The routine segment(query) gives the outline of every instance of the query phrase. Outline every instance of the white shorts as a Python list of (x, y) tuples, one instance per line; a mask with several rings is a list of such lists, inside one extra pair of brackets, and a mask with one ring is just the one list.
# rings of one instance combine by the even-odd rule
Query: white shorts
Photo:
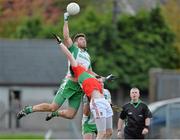
[(104, 98), (99, 98), (97, 99), (92, 99), (90, 102), (90, 109), (95, 119), (102, 118), (108, 118), (112, 116), (113, 116), (113, 112), (111, 107), (108, 101)]

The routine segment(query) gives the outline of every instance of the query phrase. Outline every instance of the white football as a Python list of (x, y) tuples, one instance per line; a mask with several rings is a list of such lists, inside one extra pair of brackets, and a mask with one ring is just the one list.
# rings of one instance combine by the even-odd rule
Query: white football
[(68, 4), (66, 9), (70, 16), (71, 15), (75, 15), (79, 13), (80, 11), (80, 7), (77, 3), (73, 2), (72, 2)]

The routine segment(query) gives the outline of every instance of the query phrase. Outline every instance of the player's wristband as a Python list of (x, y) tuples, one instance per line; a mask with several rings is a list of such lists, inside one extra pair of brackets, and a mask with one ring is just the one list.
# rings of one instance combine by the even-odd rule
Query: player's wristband
[(144, 128), (149, 129), (149, 126), (144, 126)]
[(68, 22), (66, 21), (68, 21), (68, 17), (64, 17), (64, 21)]
[(64, 21), (68, 21), (69, 15), (67, 12), (65, 13), (64, 14)]

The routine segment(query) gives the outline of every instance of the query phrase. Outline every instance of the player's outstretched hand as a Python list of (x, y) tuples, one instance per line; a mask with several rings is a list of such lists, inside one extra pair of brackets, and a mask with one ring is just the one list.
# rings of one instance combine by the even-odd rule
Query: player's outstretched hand
[(113, 103), (111, 106), (113, 111), (117, 112), (121, 112), (122, 110), (122, 108), (117, 105), (113, 105)]
[(105, 76), (105, 81), (112, 81), (118, 79), (118, 77), (113, 75), (114, 74), (112, 74), (108, 75), (106, 78)]
[(57, 43), (60, 44), (62, 43), (62, 41), (60, 37), (53, 33), (53, 35), (56, 39)]

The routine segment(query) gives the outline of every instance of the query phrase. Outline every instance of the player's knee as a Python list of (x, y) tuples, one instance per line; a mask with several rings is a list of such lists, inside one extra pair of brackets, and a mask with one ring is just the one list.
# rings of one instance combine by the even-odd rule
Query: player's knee
[(108, 138), (112, 136), (112, 131), (113, 133), (112, 128), (111, 130), (107, 130), (106, 133), (106, 137), (108, 137)]
[(71, 112), (67, 115), (68, 119), (73, 119), (75, 117), (76, 113), (75, 112)]
[(97, 132), (99, 133), (98, 136), (99, 134), (99, 138), (106, 138), (106, 131)]
[(53, 104), (51, 104), (50, 107), (51, 112), (57, 111), (59, 107), (60, 106)]
[(67, 110), (67, 115), (68, 119), (73, 119), (75, 116), (77, 112), (75, 109), (69, 108)]

